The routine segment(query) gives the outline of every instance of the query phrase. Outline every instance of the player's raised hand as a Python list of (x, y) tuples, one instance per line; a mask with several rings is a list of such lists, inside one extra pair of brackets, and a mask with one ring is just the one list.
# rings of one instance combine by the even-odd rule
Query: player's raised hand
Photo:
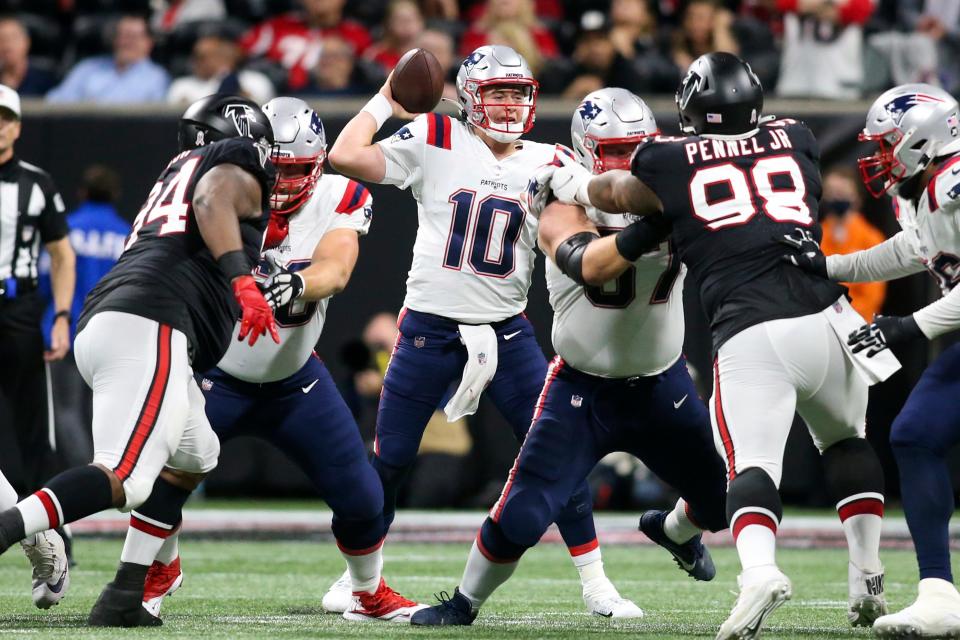
[(588, 183), (593, 176), (588, 170), (575, 160), (563, 154), (557, 154), (557, 158), (561, 164), (552, 174), (550, 185), (551, 190), (559, 201), (569, 204), (576, 204), (587, 207), (592, 205), (586, 192)]
[(829, 280), (826, 264), (826, 258), (822, 252), (818, 243), (809, 229), (797, 227), (791, 233), (780, 236), (774, 236), (776, 241), (789, 247), (792, 251), (782, 256), (783, 260), (803, 270)]
[(524, 196), (528, 212), (538, 219), (548, 204), (556, 199), (549, 186), (554, 173), (561, 165), (555, 161), (544, 165), (538, 168), (529, 180)]
[(279, 344), (280, 338), (275, 321), (272, 308), (258, 288), (255, 281), (251, 275), (244, 275), (233, 279), (232, 284), (233, 292), (241, 310), (241, 322), (237, 340), (243, 340), (249, 335), (249, 345), (254, 345), (260, 335), (264, 335), (269, 331), (274, 341)]
[(379, 93), (385, 97), (390, 103), (393, 110), (393, 117), (408, 120), (413, 120), (417, 115), (407, 111), (396, 101), (391, 87), (391, 83), (393, 78), (394, 73), (392, 70), (379, 90)]
[(863, 325), (848, 336), (848, 345), (852, 346), (853, 353), (858, 353), (868, 348), (866, 355), (870, 358), (891, 346), (901, 344), (924, 336), (912, 315), (902, 317), (877, 315), (873, 323)]

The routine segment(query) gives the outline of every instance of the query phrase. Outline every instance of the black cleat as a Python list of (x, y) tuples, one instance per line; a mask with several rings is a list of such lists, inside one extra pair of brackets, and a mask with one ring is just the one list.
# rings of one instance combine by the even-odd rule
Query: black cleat
[(142, 606), (143, 590), (125, 590), (116, 588), (112, 582), (104, 588), (90, 613), (87, 625), (97, 627), (129, 627), (158, 626), (162, 625), (162, 620), (146, 611)]
[(451, 625), (470, 626), (478, 614), (472, 610), (471, 602), (459, 592), (459, 588), (456, 588), (452, 598), (445, 591), (436, 596), (440, 604), (417, 611), (411, 617), (410, 624), (421, 626), (442, 626)]
[(683, 544), (674, 543), (664, 532), (664, 522), (667, 515), (666, 511), (649, 510), (643, 513), (640, 519), (638, 528), (651, 540), (671, 553), (678, 566), (690, 576), (699, 581), (710, 581), (716, 576), (716, 569), (709, 551), (703, 544), (700, 533)]

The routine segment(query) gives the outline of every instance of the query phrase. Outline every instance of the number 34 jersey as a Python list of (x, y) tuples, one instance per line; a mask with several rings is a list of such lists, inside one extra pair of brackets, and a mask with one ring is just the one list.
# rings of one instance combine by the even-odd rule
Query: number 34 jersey
[(775, 239), (799, 227), (808, 228), (819, 241), (822, 233), (818, 223), (818, 203), (821, 193), (818, 147), (814, 136), (803, 123), (785, 119), (761, 125), (753, 134), (734, 137), (658, 137), (638, 146), (631, 165), (632, 173), (657, 194), (672, 225), (672, 240), (697, 289), (712, 329), (714, 351), (742, 329), (770, 320), (802, 316), (820, 312), (838, 299), (845, 291), (841, 286), (792, 267), (781, 260), (786, 248)]
[(527, 141), (517, 141), (517, 152), (499, 161), (467, 124), (449, 117), (433, 113), (422, 115), (379, 144), (387, 161), (384, 183), (410, 189), (418, 204), (418, 227), (412, 266), (408, 275), (405, 306), (413, 310), (430, 313), (466, 323), (490, 323), (518, 314), (525, 308), (534, 264), (537, 223), (534, 217), (527, 215), (522, 196), (535, 169), (555, 159), (556, 146)]
[[(372, 198), (368, 190), (359, 183), (338, 175), (323, 175), (310, 200), (290, 218), (287, 235), (279, 245), (264, 252), (254, 274), (259, 281), (264, 281), (269, 271), (268, 255), (276, 263), (295, 273), (310, 266), (315, 248), (327, 232), (339, 229), (353, 230), (362, 236), (367, 234), (372, 218)], [(281, 339), (280, 345), (262, 338), (250, 347), (246, 341), (233, 340), (218, 367), (229, 375), (248, 382), (263, 383), (285, 379), (300, 370), (311, 356), (322, 331), (330, 297), (317, 301), (295, 300), (275, 310), (275, 317)]]
[[(549, 259), (546, 265), (546, 277), (550, 301), (554, 311), (552, 338), (555, 351), (573, 368), (596, 376), (617, 378), (656, 375), (668, 369), (681, 355), (684, 337), (684, 325), (682, 285), (686, 270), (665, 240), (658, 249), (643, 256), (615, 280), (598, 287), (579, 285), (568, 277)], [(590, 208), (586, 214), (596, 225), (601, 235), (611, 234), (631, 223), (635, 217), (628, 214), (609, 214)]]

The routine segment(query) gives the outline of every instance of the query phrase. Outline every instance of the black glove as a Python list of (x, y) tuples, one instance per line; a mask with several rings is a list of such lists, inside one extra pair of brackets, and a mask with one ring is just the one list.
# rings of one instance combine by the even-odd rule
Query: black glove
[(826, 259), (812, 233), (807, 229), (796, 227), (792, 233), (773, 238), (778, 242), (792, 248), (794, 252), (782, 255), (782, 259), (803, 270), (829, 280), (826, 265)]
[(852, 353), (857, 353), (868, 348), (867, 355), (868, 359), (887, 348), (919, 338), (926, 338), (923, 334), (912, 315), (903, 317), (895, 316), (882, 316), (878, 315), (873, 323), (863, 325), (848, 336), (848, 345), (853, 346)]
[(261, 287), (264, 297), (271, 307), (275, 310), (300, 297), (304, 293), (305, 285), (303, 277), (299, 274), (284, 270), (269, 277)]

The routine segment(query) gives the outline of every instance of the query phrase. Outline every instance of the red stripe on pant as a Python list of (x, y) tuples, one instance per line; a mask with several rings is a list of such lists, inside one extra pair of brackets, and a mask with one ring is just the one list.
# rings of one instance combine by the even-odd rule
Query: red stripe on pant
[(717, 424), (726, 455), (728, 468), (728, 474), (730, 481), (736, 476), (735, 453), (734, 448), (723, 410), (719, 377), (719, 370), (718, 359), (714, 360), (714, 388), (715, 412)]
[(57, 508), (53, 501), (53, 498), (48, 494), (46, 490), (42, 489), (34, 494), (40, 501), (46, 513), (48, 520), (50, 529), (55, 529), (61, 525)]
[(881, 500), (874, 498), (863, 498), (846, 504), (838, 508), (838, 514), (842, 522), (851, 517), (857, 515), (875, 515), (883, 518), (884, 510), (884, 505)]
[(385, 540), (385, 536), (375, 544), (365, 549), (350, 549), (342, 545), (339, 540), (336, 540), (336, 544), (341, 552), (347, 555), (354, 556), (359, 556), (368, 555), (376, 551), (382, 547)]
[(165, 529), (138, 518), (132, 514), (130, 521), (130, 527), (131, 527), (153, 537), (165, 539), (171, 536), (178, 527), (178, 525), (170, 529)]
[(146, 443), (156, 424), (162, 405), (162, 401), (168, 384), (171, 367), (172, 333), (171, 326), (160, 324), (157, 340), (157, 356), (153, 378), (133, 431), (121, 457), (120, 463), (114, 468), (114, 473), (122, 483), (133, 471)]
[(754, 512), (747, 512), (737, 518), (732, 525), (732, 534), (735, 541), (744, 527), (752, 525), (758, 525), (765, 526), (771, 530), (775, 535), (777, 531), (777, 524), (775, 520), (766, 514)]
[[(560, 356), (555, 356), (549, 366), (544, 386), (537, 401), (530, 429), (532, 430), (534, 425), (542, 413), (545, 402), (551, 385), (563, 366), (564, 362)], [(508, 475), (508, 478), (500, 497), (497, 503), (495, 511), (491, 514), (491, 518), (494, 522), (498, 522), (503, 510), (505, 503), (513, 484), (521, 455), (523, 450), (522, 444), (520, 450), (517, 455), (514, 463)]]
[(478, 549), (485, 558), (492, 563), (497, 564), (508, 564), (517, 562), (518, 558), (512, 559), (504, 559), (496, 557), (487, 550), (483, 544), (480, 533), (477, 534), (476, 541)]
[(568, 547), (569, 552), (572, 557), (583, 555), (599, 548), (599, 543), (597, 538), (595, 538), (589, 542), (579, 545)]

